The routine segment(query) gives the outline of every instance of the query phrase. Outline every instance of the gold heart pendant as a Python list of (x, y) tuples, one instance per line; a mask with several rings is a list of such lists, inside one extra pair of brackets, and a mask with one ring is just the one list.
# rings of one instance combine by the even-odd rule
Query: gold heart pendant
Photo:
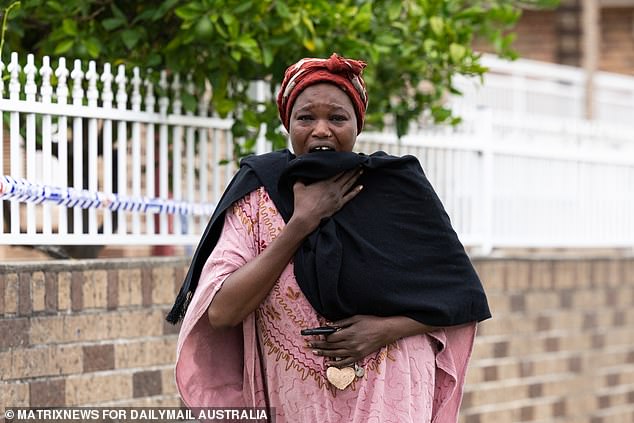
[(329, 382), (333, 385), (340, 390), (343, 390), (352, 383), (356, 376), (354, 369), (350, 367), (346, 367), (341, 369), (334, 367), (328, 367), (326, 371), (326, 375)]

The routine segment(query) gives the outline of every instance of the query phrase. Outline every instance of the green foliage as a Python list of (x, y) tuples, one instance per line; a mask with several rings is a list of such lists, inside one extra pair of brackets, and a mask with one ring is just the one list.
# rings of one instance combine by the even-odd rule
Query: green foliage
[[(508, 33), (520, 15), (520, 6), (549, 7), (557, 4), (556, 0), (287, 0), (137, 0), (22, 0), (20, 7), (13, 10), (9, 19), (5, 51), (1, 52), (5, 61), (10, 50), (87, 59), (136, 66), (168, 69), (173, 72), (190, 73), (200, 91), (208, 79), (213, 85), (213, 107), (222, 117), (232, 112), (237, 118), (233, 130), (235, 136), (246, 139), (236, 151), (243, 155), (253, 147), (261, 122), (267, 123), (267, 136), (278, 147), (286, 145), (285, 137), (279, 131), (275, 105), (271, 102), (258, 106), (247, 94), (248, 81), (265, 78), (274, 87), (280, 83), (286, 67), (303, 57), (326, 57), (335, 52), (348, 57), (363, 58), (369, 64), (365, 74), (370, 100), (367, 125), (380, 128), (386, 115), (391, 115), (400, 135), (404, 134), (410, 121), (428, 110), (437, 123), (458, 121), (443, 105), (447, 94), (457, 92), (453, 84), (455, 74), (481, 76), (487, 70), (479, 64), (479, 55), (471, 49), (474, 37), (479, 36), (489, 41), (499, 55), (512, 58), (513, 33)], [(195, 99), (188, 98), (183, 105), (190, 110), (196, 105)]]

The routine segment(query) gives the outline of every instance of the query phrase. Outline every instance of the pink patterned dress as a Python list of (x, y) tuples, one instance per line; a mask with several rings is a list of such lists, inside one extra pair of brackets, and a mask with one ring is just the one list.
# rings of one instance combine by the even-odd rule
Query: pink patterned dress
[(208, 259), (181, 328), (177, 350), (176, 381), (185, 404), (190, 407), (262, 407), (268, 405), (274, 408), (277, 422), (374, 422), (389, 423), (424, 422), (451, 423), (456, 421), (461, 398), (466, 368), (473, 345), (475, 324), (443, 329), (427, 334), (401, 339), (364, 358), (360, 364), (366, 373), (342, 391), (328, 383), (323, 357), (316, 356), (306, 346), (306, 338), (300, 335), (300, 329), (324, 325), (326, 321), (314, 311), (300, 289), (294, 275), (292, 262), (287, 265), (276, 284), (256, 311), (247, 317), (241, 327), (228, 330), (213, 330), (208, 323), (206, 309), (228, 275), (263, 251), (280, 233), (285, 223), (264, 189), (259, 188), (243, 198), (227, 211), (223, 231), (216, 247)]

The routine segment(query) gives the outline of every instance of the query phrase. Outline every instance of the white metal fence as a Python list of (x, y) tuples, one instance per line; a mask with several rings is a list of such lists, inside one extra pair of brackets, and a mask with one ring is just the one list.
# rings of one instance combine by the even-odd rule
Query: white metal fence
[[(625, 154), (621, 151), (604, 148), (554, 145), (545, 148), (532, 145), (510, 135), (523, 129), (510, 122), (493, 124), (494, 115), (489, 109), (473, 117), (478, 120), (477, 131), (459, 132), (450, 135), (434, 133), (409, 135), (399, 140), (391, 134), (362, 134), (360, 146), (365, 151), (385, 150), (399, 155), (412, 154), (419, 158), (426, 173), (442, 200), (463, 243), (489, 251), (495, 247), (530, 248), (634, 248), (634, 153)], [(553, 131), (552, 136), (575, 138), (578, 133)], [(494, 131), (499, 125), (509, 129), (509, 135), (505, 137)]]
[[(155, 97), (153, 85), (141, 76), (137, 67), (128, 74), (121, 64), (113, 74), (110, 64), (105, 64), (98, 74), (94, 61), (85, 69), (80, 61), (75, 61), (73, 69), (68, 69), (62, 57), (53, 70), (47, 57), (37, 69), (31, 54), (22, 69), (14, 52), (7, 67), (8, 89), (0, 81), (0, 131), (3, 135), (0, 172), (4, 206), (0, 212), (4, 224), (0, 229), (0, 242), (4, 244), (80, 245), (99, 244), (191, 244), (196, 242), (207, 220), (210, 209), (234, 171), (232, 155), (231, 120), (209, 116), (208, 97), (203, 96), (196, 115), (183, 112), (180, 95), (182, 89), (192, 90), (191, 84), (182, 83), (178, 75), (168, 79), (166, 72), (161, 73), (160, 88), (164, 94), (171, 91), (171, 101), (166, 95)], [(50, 83), (53, 75), (57, 78), (55, 87)], [(4, 77), (4, 65), (0, 63), (0, 74)]]
[[(210, 116), (207, 97), (199, 104), (196, 115), (183, 113), (179, 98), (180, 89), (193, 89), (176, 78), (161, 74), (160, 92), (172, 91), (171, 100), (165, 95), (155, 97), (153, 85), (134, 68), (130, 74), (120, 65), (115, 75), (108, 64), (98, 71), (92, 61), (85, 70), (78, 61), (70, 71), (61, 58), (54, 70), (46, 58), (38, 70), (30, 57), (22, 69), (15, 54), (5, 70), (0, 62), (0, 76), (8, 75), (8, 86), (0, 85), (0, 131), (3, 135), (0, 174), (9, 176), (0, 182), (5, 198), (0, 215), (6, 223), (0, 230), (0, 243), (53, 245), (72, 244), (195, 244), (219, 195), (235, 170), (232, 163), (231, 120)], [(466, 96), (451, 100), (466, 122), (458, 129), (440, 128), (417, 130), (398, 141), (392, 133), (362, 133), (357, 150), (371, 152), (380, 149), (396, 154), (416, 154), (444, 202), (463, 243), (488, 250), (497, 247), (634, 247), (634, 77), (601, 74), (598, 79), (598, 120), (591, 122), (580, 120), (583, 77), (578, 69), (525, 61), (509, 64), (486, 56), (485, 62), (491, 69), (484, 86), (465, 80), (459, 81)], [(267, 146), (259, 139), (258, 149), (261, 153)]]
[[(586, 74), (580, 68), (530, 60), (506, 61), (491, 55), (484, 55), (481, 63), (491, 70), (484, 76), (484, 87), (464, 78), (459, 78), (458, 82), (459, 88), (463, 90), (465, 96), (454, 98), (456, 107), (464, 107), (468, 109), (476, 105), (485, 106), (499, 112), (507, 112), (517, 117), (521, 117), (534, 115), (555, 117), (559, 119), (567, 119), (582, 120), (585, 115), (584, 103), (586, 79)], [(621, 127), (624, 123), (631, 125), (634, 114), (634, 80), (632, 76), (603, 72), (596, 72), (593, 79), (594, 92), (593, 101), (594, 122), (613, 124)]]

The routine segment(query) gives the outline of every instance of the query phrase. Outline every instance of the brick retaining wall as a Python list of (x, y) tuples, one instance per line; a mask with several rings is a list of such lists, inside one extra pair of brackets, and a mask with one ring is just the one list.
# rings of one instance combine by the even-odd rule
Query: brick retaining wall
[[(480, 326), (474, 355), (469, 372), (461, 419), (462, 423), (560, 422), (573, 423), (634, 422), (634, 258), (602, 259), (569, 259), (552, 258), (530, 259), (478, 259), (474, 260), (487, 289), (494, 317)], [(111, 406), (180, 405), (173, 379), (173, 366), (177, 329), (163, 321), (186, 270), (187, 260), (175, 258), (61, 261), (0, 265), (0, 406), (36, 406), (89, 405)]]
[(129, 405), (180, 405), (173, 380), (174, 353), (178, 329), (163, 320), (184, 275), (188, 262), (184, 259), (152, 258), (148, 259), (133, 259), (58, 261), (10, 265), (0, 265), (0, 377), (0, 406)]
[(480, 325), (475, 351), (468, 376), (461, 423), (549, 422), (584, 423), (634, 423), (634, 258), (616, 259), (557, 259), (477, 260), (478, 271), (485, 284), (494, 318)]

